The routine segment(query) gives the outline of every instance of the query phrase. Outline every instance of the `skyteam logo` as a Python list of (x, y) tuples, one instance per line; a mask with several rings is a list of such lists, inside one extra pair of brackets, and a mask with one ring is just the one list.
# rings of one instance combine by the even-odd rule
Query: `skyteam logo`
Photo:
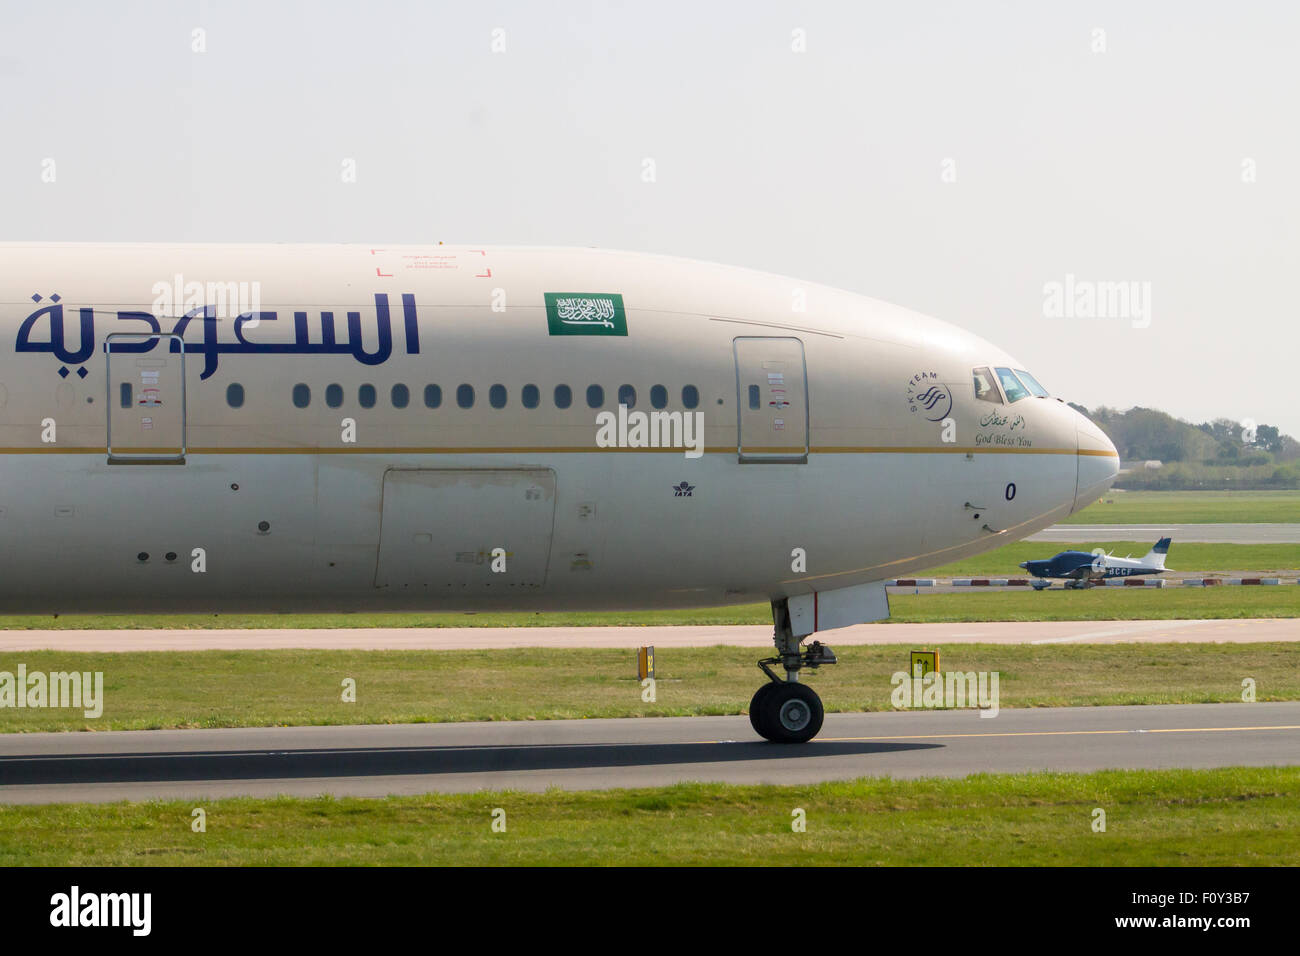
[(940, 382), (938, 373), (933, 371), (915, 373), (909, 380), (907, 390), (907, 400), (911, 412), (922, 415), (927, 421), (938, 422), (948, 417), (952, 409), (953, 400), (950, 391)]
[(622, 294), (600, 293), (544, 293), (549, 331), (549, 335), (598, 335), (627, 336), (627, 326)]

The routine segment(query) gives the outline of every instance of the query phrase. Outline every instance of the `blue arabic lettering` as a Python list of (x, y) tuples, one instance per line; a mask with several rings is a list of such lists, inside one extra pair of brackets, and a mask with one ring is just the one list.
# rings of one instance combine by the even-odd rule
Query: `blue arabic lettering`
[[(233, 328), (235, 342), (221, 342), (215, 306), (196, 307), (178, 318), (170, 334), (178, 337), (170, 341), (170, 352), (179, 353), (184, 340), (187, 352), (201, 352), (205, 358), (200, 378), (207, 379), (215, 373), (222, 353), (257, 354), (351, 355), (364, 365), (381, 365), (391, 357), (393, 345), (389, 299), (387, 293), (374, 294), (377, 341), (374, 351), (368, 351), (363, 340), (361, 311), (347, 311), (347, 341), (337, 342), (333, 311), (321, 311), (321, 342), (311, 343), (307, 311), (293, 311), (294, 325), (292, 342), (260, 342), (249, 340), (244, 330), (257, 327), (261, 321), (278, 321), (277, 312), (247, 312), (236, 317)], [(63, 306), (57, 302), (29, 314), (17, 331), (16, 352), (52, 352), (62, 363), (82, 364), (94, 353), (94, 308), (80, 308), (80, 346), (74, 353), (65, 344)], [(125, 338), (139, 337), (142, 341), (114, 343), (113, 352), (145, 353), (154, 349), (162, 332), (158, 317), (144, 311), (118, 311), (117, 321), (144, 322), (149, 329), (125, 334)], [(419, 354), (418, 315), (414, 294), (402, 294), (403, 320), (407, 354)], [(33, 341), (32, 332), (39, 320), (49, 316), (49, 341)], [(201, 344), (187, 335), (194, 321), (202, 323)]]
[[(122, 333), (129, 338), (139, 338), (143, 341), (129, 342), (115, 341), (112, 348), (112, 352), (131, 353), (145, 353), (153, 350), (158, 343), (159, 339), (145, 332), (138, 333)], [(149, 323), (151, 333), (157, 334), (161, 332), (158, 320), (151, 313), (128, 311), (118, 311), (117, 315), (118, 321), (134, 320)]]
[[(37, 310), (27, 317), (18, 330), (15, 347), (15, 352), (53, 352), (60, 362), (67, 364), (82, 364), (94, 353), (94, 308), (79, 308), (80, 320), (80, 346), (76, 352), (67, 351), (64, 334), (64, 306), (53, 297), (55, 303)], [(49, 315), (49, 340), (45, 342), (31, 342), (32, 329), (40, 318)]]

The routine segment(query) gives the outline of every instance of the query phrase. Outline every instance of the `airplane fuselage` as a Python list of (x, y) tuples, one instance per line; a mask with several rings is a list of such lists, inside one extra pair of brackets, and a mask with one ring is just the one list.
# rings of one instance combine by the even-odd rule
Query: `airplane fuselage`
[[(1110, 484), (1118, 459), (1097, 429), (1057, 399), (979, 400), (972, 389), (973, 367), (1020, 366), (1003, 351), (951, 325), (860, 296), (766, 274), (670, 258), (589, 250), (425, 247), (7, 244), (0, 248), (0, 611), (542, 609), (706, 606), (786, 597), (881, 581), (979, 553), (1053, 524)], [(241, 282), (257, 299), (253, 309), (211, 302), (214, 282), (242, 300)]]

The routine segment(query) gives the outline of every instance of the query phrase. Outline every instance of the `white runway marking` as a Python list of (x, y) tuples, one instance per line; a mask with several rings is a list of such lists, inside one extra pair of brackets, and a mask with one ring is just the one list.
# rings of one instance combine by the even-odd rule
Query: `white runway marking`
[(1117, 636), (1130, 637), (1154, 631), (1175, 630), (1202, 623), (1198, 621), (1178, 621), (1163, 620), (1144, 622), (1127, 622), (1119, 628), (1041, 639), (1030, 641), (1033, 645), (1053, 644), (1071, 642), (1093, 642)]

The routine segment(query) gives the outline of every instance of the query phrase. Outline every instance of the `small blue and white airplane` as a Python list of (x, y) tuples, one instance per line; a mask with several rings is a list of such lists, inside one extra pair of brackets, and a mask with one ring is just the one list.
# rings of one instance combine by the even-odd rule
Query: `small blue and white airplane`
[(1107, 554), (1100, 548), (1090, 553), (1079, 551), (1063, 551), (1050, 559), (1023, 561), (1019, 566), (1037, 578), (1031, 585), (1038, 591), (1050, 586), (1050, 578), (1064, 579), (1066, 588), (1087, 588), (1104, 579), (1161, 573), (1165, 571), (1165, 561), (1172, 539), (1165, 537), (1160, 539), (1144, 557), (1137, 559), (1131, 557), (1119, 558)]

